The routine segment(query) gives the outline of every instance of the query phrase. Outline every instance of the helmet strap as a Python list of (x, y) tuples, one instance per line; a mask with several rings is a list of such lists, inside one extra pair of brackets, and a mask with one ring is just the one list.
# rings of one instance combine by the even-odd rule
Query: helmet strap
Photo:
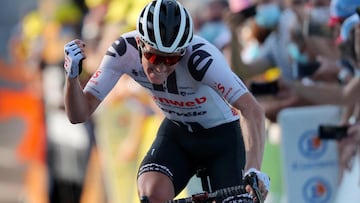
[(141, 65), (142, 63), (142, 53), (140, 45), (138, 45), (138, 49), (140, 61)]

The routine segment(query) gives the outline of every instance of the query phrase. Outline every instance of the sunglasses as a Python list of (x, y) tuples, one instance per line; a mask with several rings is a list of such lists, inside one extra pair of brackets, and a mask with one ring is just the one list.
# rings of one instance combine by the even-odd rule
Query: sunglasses
[(163, 64), (167, 66), (171, 66), (179, 62), (184, 54), (185, 53), (181, 53), (181, 55), (174, 55), (164, 56), (153, 53), (147, 50), (145, 50), (145, 44), (142, 44), (140, 47), (141, 51), (143, 55), (151, 64), (156, 65)]

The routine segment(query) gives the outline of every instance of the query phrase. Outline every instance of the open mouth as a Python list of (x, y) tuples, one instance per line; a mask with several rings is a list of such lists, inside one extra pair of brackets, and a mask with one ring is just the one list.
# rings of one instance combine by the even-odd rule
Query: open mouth
[(155, 68), (149, 68), (148, 73), (149, 78), (152, 83), (160, 84), (163, 83), (166, 79), (168, 75), (168, 72), (166, 71), (160, 71)]
[(150, 68), (150, 70), (149, 68), (150, 72), (152, 72), (159, 76), (167, 75), (168, 73), (168, 71), (166, 70), (162, 70), (155, 68)]

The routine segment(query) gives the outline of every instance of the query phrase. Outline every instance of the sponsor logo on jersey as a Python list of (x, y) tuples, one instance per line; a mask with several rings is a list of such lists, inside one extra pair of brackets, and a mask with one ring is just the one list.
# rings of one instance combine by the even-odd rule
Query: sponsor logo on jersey
[(212, 58), (211, 54), (204, 50), (200, 49), (204, 44), (205, 43), (200, 43), (192, 46), (193, 52), (190, 57), (187, 64), (189, 72), (196, 81), (200, 81), (204, 78), (205, 74), (213, 62), (213, 58)]
[(220, 83), (219, 82), (216, 86), (217, 89), (221, 92), (225, 99), (227, 98), (230, 93), (233, 89), (232, 87), (231, 87), (227, 89), (226, 90), (225, 86)]
[(94, 79), (99, 77), (102, 72), (101, 70), (97, 70), (92, 76), (93, 79), (94, 77)]
[(232, 115), (235, 116), (239, 115), (238, 111), (236, 110), (238, 109), (232, 108), (231, 109)]
[(184, 112), (179, 112), (172, 110), (166, 109), (162, 107), (160, 107), (162, 111), (166, 112), (164, 113), (172, 114), (178, 116), (188, 117), (199, 116), (205, 115), (208, 112), (206, 111), (196, 111), (188, 112), (182, 113)]
[(160, 97), (154, 96), (153, 95), (153, 99), (157, 102), (163, 104), (172, 105), (170, 106), (185, 107), (192, 107), (198, 105), (200, 105), (206, 102), (207, 100), (207, 98), (205, 97), (195, 98), (194, 100), (190, 101), (182, 101), (174, 100), (167, 98)]
[(101, 75), (102, 71), (101, 70), (97, 70), (92, 76), (90, 80), (88, 81), (96, 85), (98, 84), (97, 80), (96, 79)]

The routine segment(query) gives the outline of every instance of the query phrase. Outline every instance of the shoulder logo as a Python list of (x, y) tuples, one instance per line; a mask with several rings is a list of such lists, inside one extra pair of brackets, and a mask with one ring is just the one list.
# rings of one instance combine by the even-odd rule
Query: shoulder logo
[(191, 55), (188, 61), (188, 65), (189, 71), (195, 80), (200, 81), (202, 80), (206, 72), (210, 66), (212, 64), (213, 60), (211, 56), (207, 51), (199, 49), (199, 48), (203, 46), (204, 44), (200, 43), (202, 44), (197, 44), (193, 46), (192, 47), (192, 48), (194, 51)]
[[(115, 48), (116, 53), (120, 56), (123, 56), (126, 52), (127, 49), (125, 39), (122, 37), (121, 36), (118, 40), (114, 41), (115, 42), (111, 45), (114, 50)], [(107, 55), (114, 57), (116, 56), (116, 54), (109, 50), (106, 52), (106, 56)]]

